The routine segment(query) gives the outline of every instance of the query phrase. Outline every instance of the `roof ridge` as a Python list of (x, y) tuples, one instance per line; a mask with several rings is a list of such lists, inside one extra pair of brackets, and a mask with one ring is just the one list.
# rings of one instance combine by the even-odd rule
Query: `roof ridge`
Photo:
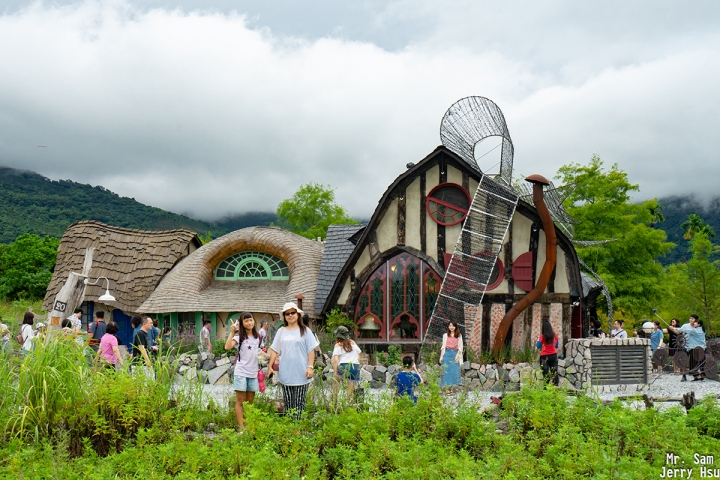
[(187, 233), (193, 235), (193, 236), (198, 234), (192, 230), (184, 229), (154, 230), (149, 230), (133, 229), (109, 225), (99, 221), (93, 220), (81, 220), (73, 223), (67, 227), (66, 232), (72, 228), (81, 225), (92, 225), (119, 233), (135, 233), (133, 232), (152, 235), (157, 235), (171, 233)]

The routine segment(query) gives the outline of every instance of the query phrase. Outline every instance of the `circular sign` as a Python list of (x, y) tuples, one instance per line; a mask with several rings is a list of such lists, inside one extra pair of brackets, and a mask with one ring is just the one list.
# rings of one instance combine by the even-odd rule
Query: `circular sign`
[(455, 225), (463, 221), (468, 213), (471, 201), (469, 195), (465, 189), (459, 185), (452, 183), (442, 183), (433, 188), (428, 195), (426, 201), (426, 209), (431, 218), (437, 223), (444, 226), (450, 226)]

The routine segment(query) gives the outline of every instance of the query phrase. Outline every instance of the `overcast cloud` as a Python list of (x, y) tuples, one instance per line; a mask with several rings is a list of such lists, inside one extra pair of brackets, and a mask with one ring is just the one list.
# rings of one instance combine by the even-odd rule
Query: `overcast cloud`
[[(125, 1), (40, 4), (11, 0), (0, 20), (0, 165), (31, 169), (49, 177), (100, 185), (148, 204), (205, 219), (249, 211), (270, 211), (301, 184), (312, 180), (336, 186), (338, 199), (355, 217), (368, 218), (386, 187), (405, 169), (405, 163), (418, 161), (439, 144), (438, 128), (444, 111), (458, 98), (478, 94), (494, 100), (504, 112), (515, 147), (515, 172), (553, 175), (561, 164), (586, 161), (596, 152), (609, 164), (617, 162), (642, 189), (639, 198), (694, 193), (705, 198), (718, 195), (715, 183), (720, 173), (718, 123), (720, 64), (720, 5), (715, 2), (624, 2), (463, 2), (335, 2)], [(480, 160), (487, 169), (498, 161), (497, 150)], [(477, 152), (488, 151), (500, 142), (490, 138)]]

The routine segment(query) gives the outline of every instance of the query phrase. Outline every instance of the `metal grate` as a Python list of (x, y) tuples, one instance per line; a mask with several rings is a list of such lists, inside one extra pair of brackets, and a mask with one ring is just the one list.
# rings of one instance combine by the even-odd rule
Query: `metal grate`
[(518, 196), (514, 191), (499, 184), (484, 174), (478, 186), (446, 272), (432, 316), (429, 323), (426, 339), (439, 339), (446, 330), (449, 321), (456, 321), (464, 335), (473, 330), (474, 315), (471, 315), (466, 324), (466, 306), (476, 307), (480, 305), (495, 268), (499, 252), (516, 208)]
[(638, 384), (647, 383), (647, 346), (621, 346), (590, 346), (592, 361), (591, 382), (596, 385), (629, 384)]

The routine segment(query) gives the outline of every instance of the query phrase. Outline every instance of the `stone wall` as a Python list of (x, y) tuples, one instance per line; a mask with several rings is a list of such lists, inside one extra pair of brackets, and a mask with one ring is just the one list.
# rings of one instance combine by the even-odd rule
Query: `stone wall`
[(198, 354), (183, 354), (178, 357), (178, 368), (177, 375), (181, 376), (178, 379), (193, 381), (199, 381), (204, 384), (219, 385), (228, 385), (232, 384), (234, 366), (232, 360), (235, 360), (225, 354), (216, 356), (214, 353), (200, 353)]

